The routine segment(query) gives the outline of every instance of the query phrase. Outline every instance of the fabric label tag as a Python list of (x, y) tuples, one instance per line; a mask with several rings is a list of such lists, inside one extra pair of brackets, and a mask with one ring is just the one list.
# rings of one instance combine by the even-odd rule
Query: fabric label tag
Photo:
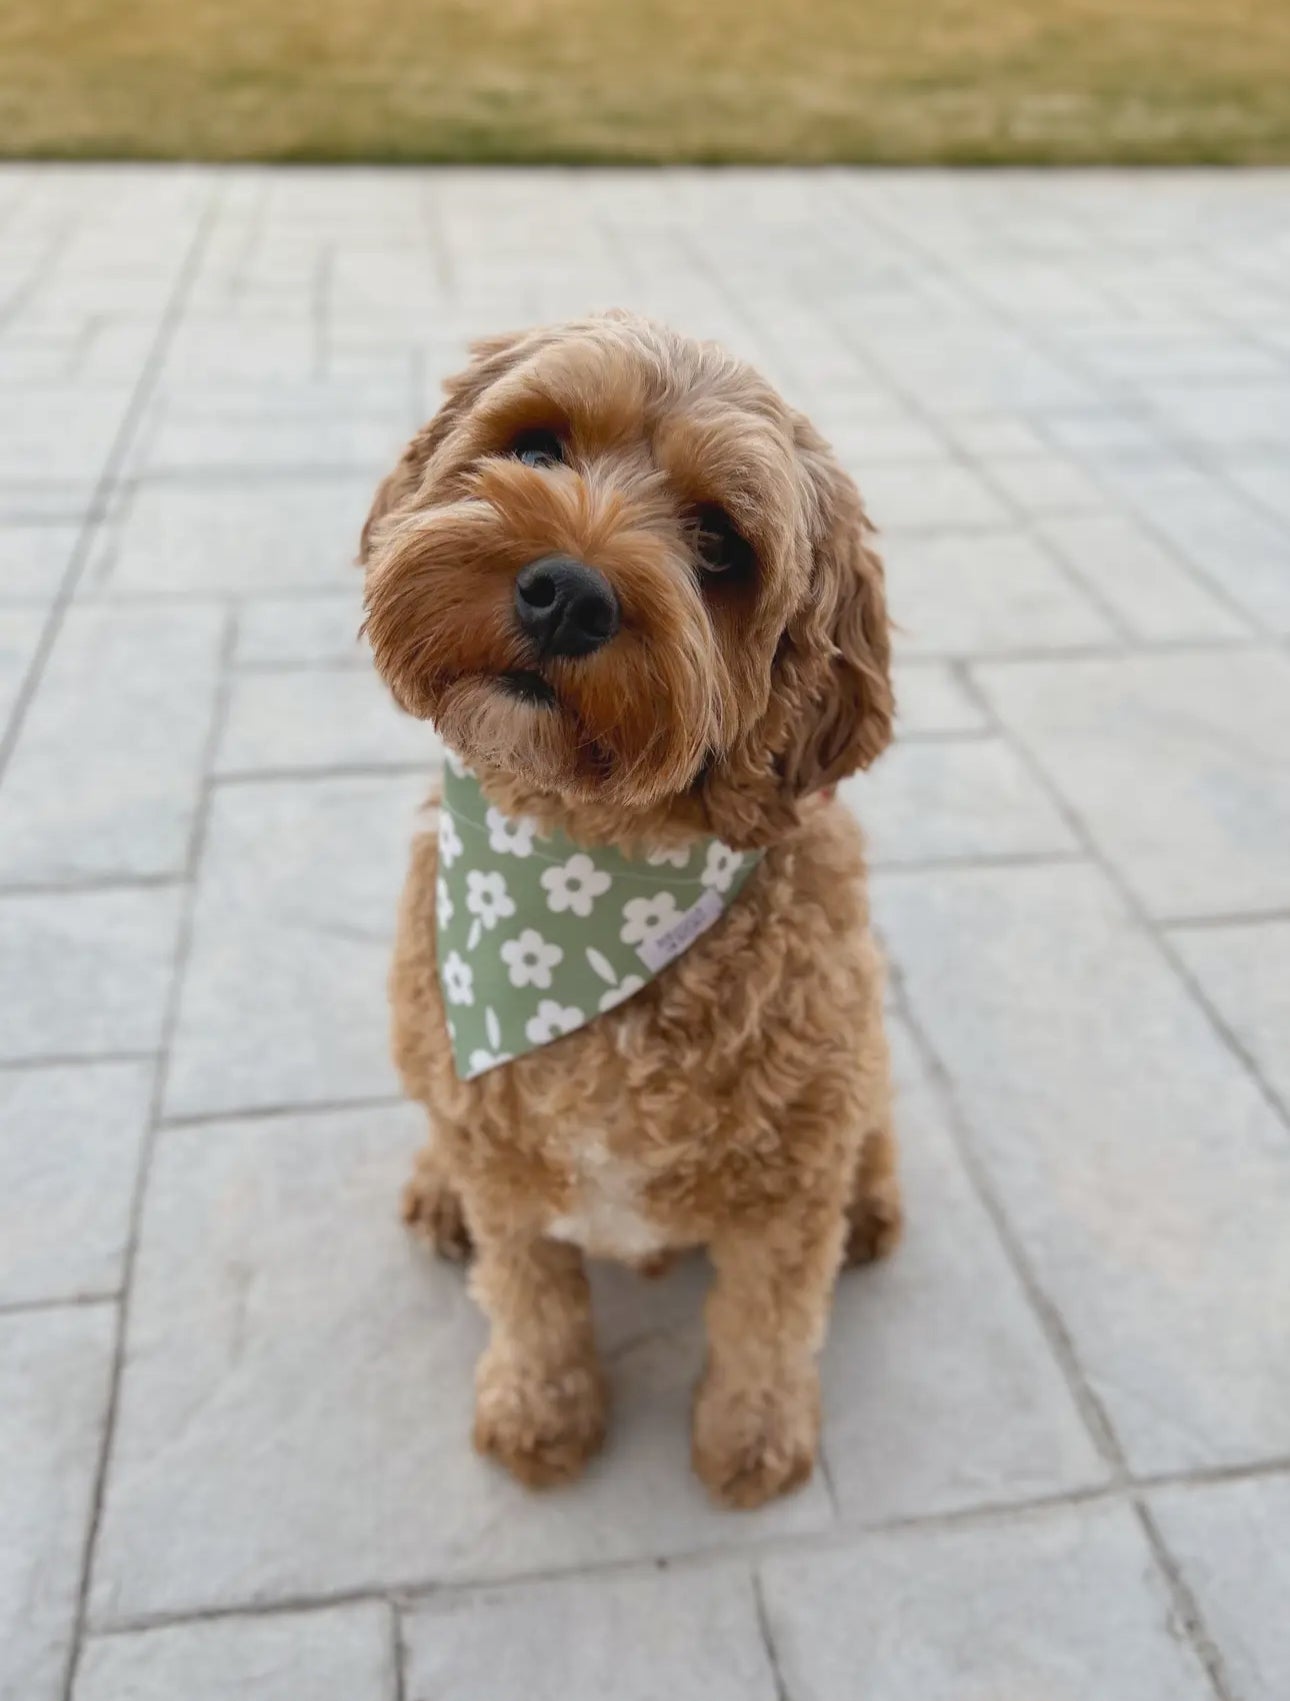
[(725, 907), (720, 893), (708, 888), (670, 927), (642, 941), (637, 947), (637, 954), (651, 971), (657, 973), (685, 950), (723, 915)]

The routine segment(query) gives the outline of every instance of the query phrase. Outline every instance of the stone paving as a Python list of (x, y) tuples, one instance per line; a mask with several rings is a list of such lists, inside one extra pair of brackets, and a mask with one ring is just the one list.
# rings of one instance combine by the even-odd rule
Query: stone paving
[[(1287, 174), (574, 173), (15, 168), (0, 171), (0, 1686), (2, 1701), (728, 1701), (1284, 1701), (1290, 1693), (1290, 202)], [(353, 553), (368, 494), (473, 333), (621, 302), (746, 351), (831, 433), (883, 526), (899, 640), (900, 746), (848, 792), (872, 836), (876, 916), (890, 952), (910, 1235), (889, 1266), (842, 1280), (827, 1356), (823, 1468), (803, 1494), (750, 1517), (711, 1510), (687, 1470), (686, 1406), (701, 1357), (698, 1263), (651, 1287), (606, 1269), (596, 1295), (618, 1408), (608, 1451), (577, 1489), (535, 1499), (472, 1456), (467, 1440), (472, 1364), (483, 1333), (459, 1277), (406, 1242), (395, 1197), (421, 1131), (386, 1062), (383, 974), (406, 841), (436, 745), (386, 701), (360, 649)]]

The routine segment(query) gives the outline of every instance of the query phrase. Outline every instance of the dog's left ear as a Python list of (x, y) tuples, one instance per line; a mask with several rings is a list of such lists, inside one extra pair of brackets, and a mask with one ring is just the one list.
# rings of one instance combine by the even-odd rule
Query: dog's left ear
[(883, 566), (870, 544), (873, 533), (856, 486), (814, 430), (803, 421), (799, 429), (799, 452), (808, 482), (808, 526), (812, 547), (811, 593), (807, 602), (789, 621), (777, 666), (795, 709), (777, 764), (785, 792), (794, 799), (821, 790), (874, 761), (891, 742), (894, 705), (890, 674), (890, 646)]
[(521, 332), (500, 334), (473, 342), (470, 346), (471, 363), (463, 370), (444, 381), (445, 399), (433, 418), (413, 437), (395, 468), (379, 484), (361, 534), (358, 564), (365, 567), (371, 554), (375, 533), (381, 522), (409, 504), (419, 490), (428, 461), (458, 421), (491, 384), (514, 364), (528, 342), (538, 340), (540, 333)]

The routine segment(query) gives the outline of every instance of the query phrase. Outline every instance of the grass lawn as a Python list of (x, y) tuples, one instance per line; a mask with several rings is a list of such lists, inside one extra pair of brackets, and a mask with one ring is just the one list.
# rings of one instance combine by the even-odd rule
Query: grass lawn
[(0, 153), (17, 155), (306, 160), (582, 161), (1243, 162), (1290, 160), (1290, 0), (249, 0), (0, 0)]

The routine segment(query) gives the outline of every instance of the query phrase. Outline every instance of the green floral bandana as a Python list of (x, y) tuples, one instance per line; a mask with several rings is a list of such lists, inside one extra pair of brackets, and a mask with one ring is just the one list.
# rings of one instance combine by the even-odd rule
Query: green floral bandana
[(440, 813), (437, 906), (438, 963), (457, 1075), (466, 1080), (558, 1038), (629, 998), (713, 924), (729, 906), (760, 858), (760, 852), (737, 853), (713, 837), (633, 861), (612, 848), (582, 848), (559, 832), (543, 837), (532, 819), (512, 819), (487, 803), (474, 776), (449, 754)]

